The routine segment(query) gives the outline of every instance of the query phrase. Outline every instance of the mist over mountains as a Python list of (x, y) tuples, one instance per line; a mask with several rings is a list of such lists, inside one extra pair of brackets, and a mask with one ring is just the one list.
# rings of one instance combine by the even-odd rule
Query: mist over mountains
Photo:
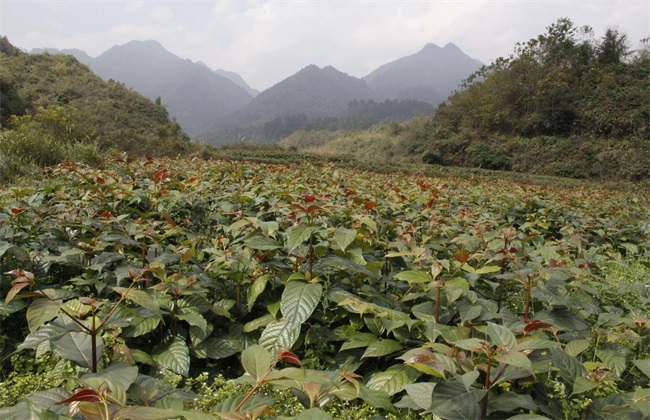
[[(112, 80), (122, 83), (154, 101), (159, 100), (168, 109), (169, 113), (190, 136), (203, 138), (212, 143), (219, 144), (233, 142), (246, 135), (269, 142), (294, 129), (364, 127), (382, 120), (411, 118), (417, 113), (430, 113), (466, 78), (481, 67), (481, 63), (465, 54), (452, 43), (442, 48), (430, 43), (417, 53), (383, 65), (362, 78), (353, 77), (330, 66), (309, 65), (261, 93), (250, 87), (238, 73), (220, 69), (213, 70), (203, 63), (183, 59), (167, 51), (159, 42), (151, 41), (134, 41), (112, 48), (95, 58), (80, 50), (35, 49), (30, 53), (70, 54), (105, 80)], [(355, 114), (353, 122), (350, 115), (352, 108)]]

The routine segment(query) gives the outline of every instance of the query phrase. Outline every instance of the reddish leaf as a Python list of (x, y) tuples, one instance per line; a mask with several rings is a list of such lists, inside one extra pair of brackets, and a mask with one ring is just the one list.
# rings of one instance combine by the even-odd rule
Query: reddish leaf
[(307, 211), (307, 209), (303, 206), (298, 203), (292, 203), (291, 206), (293, 208), (301, 211), (306, 213)]
[(524, 331), (526, 334), (532, 331), (533, 331), (540, 329), (552, 328), (552, 325), (538, 320), (533, 320), (533, 321), (529, 323), (524, 327)]
[(322, 210), (323, 209), (319, 206), (315, 205), (311, 205), (307, 207), (306, 212), (306, 213), (311, 214)]
[(285, 351), (280, 352), (278, 356), (278, 359), (286, 362), (292, 364), (302, 367), (302, 364), (300, 360), (292, 351), (288, 350), (283, 350)]
[(25, 208), (21, 207), (22, 208), (12, 208), (11, 211), (14, 215), (16, 215), (20, 214), (25, 211)]
[(470, 256), (468, 252), (466, 250), (462, 249), (460, 251), (454, 254), (454, 258), (459, 262), (463, 264), (467, 262), (470, 258)]
[(104, 218), (112, 218), (114, 217), (111, 212), (107, 211), (105, 211), (99, 215), (99, 217)]
[(312, 194), (305, 196), (304, 199), (306, 203), (310, 203), (315, 201), (316, 197), (314, 194)]
[(372, 209), (376, 208), (377, 204), (376, 202), (369, 201), (365, 203), (364, 209), (368, 211), (368, 210), (372, 210)]
[(28, 271), (26, 271), (22, 269), (15, 269), (5, 273), (6, 274), (13, 275), (19, 277), (12, 281), (12, 285), (20, 282), (33, 282), (34, 278), (34, 274)]
[(10, 301), (14, 299), (21, 289), (30, 285), (30, 283), (28, 282), (19, 282), (13, 286), (8, 292), (5, 300), (5, 304), (9, 303)]
[(55, 403), (61, 405), (76, 402), (102, 402), (101, 394), (94, 389), (90, 388), (85, 388), (75, 391), (73, 395), (66, 399), (62, 401)]

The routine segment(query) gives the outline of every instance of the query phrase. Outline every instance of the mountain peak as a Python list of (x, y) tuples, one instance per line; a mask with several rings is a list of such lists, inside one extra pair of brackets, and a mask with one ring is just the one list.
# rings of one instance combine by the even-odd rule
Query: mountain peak
[(423, 48), (421, 51), (436, 51), (441, 50), (441, 47), (434, 43), (427, 43)]
[(451, 43), (447, 43), (444, 48), (446, 50), (461, 51), (459, 47), (453, 43), (449, 42)]
[(412, 99), (424, 101), (436, 105), (443, 101), (463, 80), (478, 69), (481, 63), (464, 54), (454, 43), (447, 43), (443, 49), (434, 43), (428, 43), (418, 52), (412, 55), (404, 57), (379, 67), (364, 78), (370, 87), (376, 91), (380, 99)]

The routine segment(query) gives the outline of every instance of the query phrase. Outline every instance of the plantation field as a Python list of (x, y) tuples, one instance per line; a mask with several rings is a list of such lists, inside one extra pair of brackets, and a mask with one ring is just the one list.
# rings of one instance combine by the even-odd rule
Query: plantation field
[(267, 163), (221, 159), (147, 159), (115, 161), (100, 169), (71, 163), (49, 168), (42, 179), (20, 183), (0, 190), (1, 350), (0, 419), (57, 418), (67, 415), (95, 419), (233, 419), (266, 418), (331, 419), (396, 418), (640, 419), (650, 417), (650, 199), (646, 189), (616, 189), (575, 182), (569, 186), (546, 180), (534, 183), (479, 176), (462, 177), (370, 172), (331, 162)]

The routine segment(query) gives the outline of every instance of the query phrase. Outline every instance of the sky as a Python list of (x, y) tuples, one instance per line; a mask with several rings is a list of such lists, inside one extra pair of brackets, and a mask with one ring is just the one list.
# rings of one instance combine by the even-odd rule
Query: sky
[(417, 52), (430, 42), (442, 47), (451, 42), (470, 56), (488, 64), (501, 56), (509, 56), (517, 42), (525, 42), (545, 32), (547, 27), (563, 17), (571, 19), (576, 26), (591, 25), (597, 38), (601, 38), (607, 28), (614, 28), (626, 34), (633, 48), (650, 35), (650, 0), (599, 1), (539, 0), (500, 1), (492, 0), (366, 0), (341, 0), (121, 1), (0, 0), (0, 35), (7, 36), (12, 44), (27, 51), (36, 48), (78, 48), (95, 57), (115, 45), (121, 45), (133, 40), (157, 40), (168, 50), (182, 58), (203, 62), (212, 68), (237, 72), (253, 88), (264, 90), (309, 65), (330, 66), (356, 77), (363, 77), (381, 65)]

